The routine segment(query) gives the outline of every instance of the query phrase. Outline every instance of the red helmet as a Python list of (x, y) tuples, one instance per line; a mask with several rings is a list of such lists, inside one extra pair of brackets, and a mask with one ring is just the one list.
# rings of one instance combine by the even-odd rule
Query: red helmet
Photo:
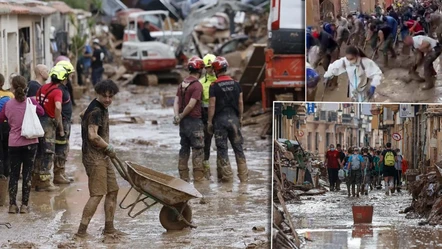
[(215, 73), (219, 73), (220, 71), (225, 70), (227, 69), (229, 65), (227, 61), (224, 57), (219, 56), (212, 62), (212, 66), (215, 72)]
[(190, 72), (191, 71), (196, 71), (204, 69), (205, 65), (204, 66), (204, 61), (200, 58), (196, 56), (193, 56), (193, 57), (189, 59), (187, 66)]

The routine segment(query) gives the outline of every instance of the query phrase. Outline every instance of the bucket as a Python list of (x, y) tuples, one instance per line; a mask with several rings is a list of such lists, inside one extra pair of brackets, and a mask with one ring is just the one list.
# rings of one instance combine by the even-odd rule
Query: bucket
[(372, 223), (373, 211), (373, 206), (352, 206), (353, 217), (354, 221), (355, 224), (366, 223)]
[(1, 176), (0, 179), (0, 206), (4, 206), (8, 195), (8, 178)]

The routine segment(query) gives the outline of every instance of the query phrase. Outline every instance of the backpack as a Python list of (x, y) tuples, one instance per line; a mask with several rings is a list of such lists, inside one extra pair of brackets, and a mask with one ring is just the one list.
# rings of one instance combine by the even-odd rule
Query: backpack
[(384, 158), (384, 165), (387, 166), (394, 166), (395, 164), (395, 157), (392, 151), (387, 151)]
[(362, 163), (360, 159), (360, 156), (358, 155), (352, 155), (350, 159), (351, 166), (351, 170), (359, 170), (361, 167), (361, 163)]

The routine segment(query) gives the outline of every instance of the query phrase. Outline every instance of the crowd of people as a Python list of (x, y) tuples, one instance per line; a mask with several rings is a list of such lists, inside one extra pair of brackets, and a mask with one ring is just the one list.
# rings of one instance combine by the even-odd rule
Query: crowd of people
[[(392, 149), (391, 143), (387, 143), (384, 148), (377, 149), (366, 147), (359, 148), (357, 147), (352, 147), (344, 151), (339, 143), (335, 147), (332, 143), (325, 155), (324, 165), (327, 169), (330, 186), (330, 191), (340, 191), (341, 182), (345, 181), (347, 187), (348, 197), (359, 197), (362, 195), (368, 195), (369, 192), (375, 189), (380, 189), (384, 188), (386, 196), (396, 191), (400, 193), (404, 177), (402, 173), (406, 172), (408, 163), (401, 154), (399, 149)], [(381, 185), (383, 180), (384, 186)]]
[[(415, 60), (409, 70), (411, 79), (424, 83), (420, 89), (425, 90), (434, 89), (436, 72), (432, 63), (439, 57), (442, 51), (440, 44), (442, 40), (442, 16), (435, 1), (416, 1), (408, 5), (394, 4), (384, 10), (376, 4), (376, 12), (372, 14), (352, 13), (345, 16), (337, 15), (334, 20), (323, 23), (321, 27), (307, 27), (306, 43), (308, 54), (308, 63), (315, 69), (321, 62), (324, 69), (324, 83), (332, 90), (337, 87), (337, 79), (339, 75), (347, 73), (349, 78), (347, 96), (354, 101), (361, 102), (372, 101), (374, 93), (381, 82), (383, 73), (376, 62), (378, 52), (382, 54), (384, 68), (390, 68), (394, 66), (391, 60), (396, 58), (398, 54), (396, 49), (401, 41), (403, 45), (402, 54), (409, 55), (410, 49), (414, 52)], [(318, 78), (315, 74), (311, 74), (311, 78), (307, 75), (312, 87), (316, 86)], [(423, 77), (419, 76), (416, 69), (423, 63), (424, 73)], [(345, 56), (339, 60), (341, 49), (345, 46)], [(366, 51), (369, 46), (372, 50), (371, 58), (366, 55)]]

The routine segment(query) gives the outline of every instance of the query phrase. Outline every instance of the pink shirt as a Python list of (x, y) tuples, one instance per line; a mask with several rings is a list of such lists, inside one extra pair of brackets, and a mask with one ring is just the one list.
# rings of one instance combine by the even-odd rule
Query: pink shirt
[[(15, 99), (12, 99), (5, 103), (3, 108), (0, 113), (0, 122), (4, 122), (5, 119), (8, 119), (9, 127), (10, 125), (10, 130), (8, 144), (9, 147), (17, 147), (29, 145), (38, 143), (38, 138), (32, 139), (28, 139), (21, 136), (21, 130), (25, 112), (26, 106), (27, 101), (20, 102)], [(37, 106), (36, 113), (40, 116), (44, 115), (44, 110), (37, 102), (34, 98), (30, 98), (32, 103)]]

